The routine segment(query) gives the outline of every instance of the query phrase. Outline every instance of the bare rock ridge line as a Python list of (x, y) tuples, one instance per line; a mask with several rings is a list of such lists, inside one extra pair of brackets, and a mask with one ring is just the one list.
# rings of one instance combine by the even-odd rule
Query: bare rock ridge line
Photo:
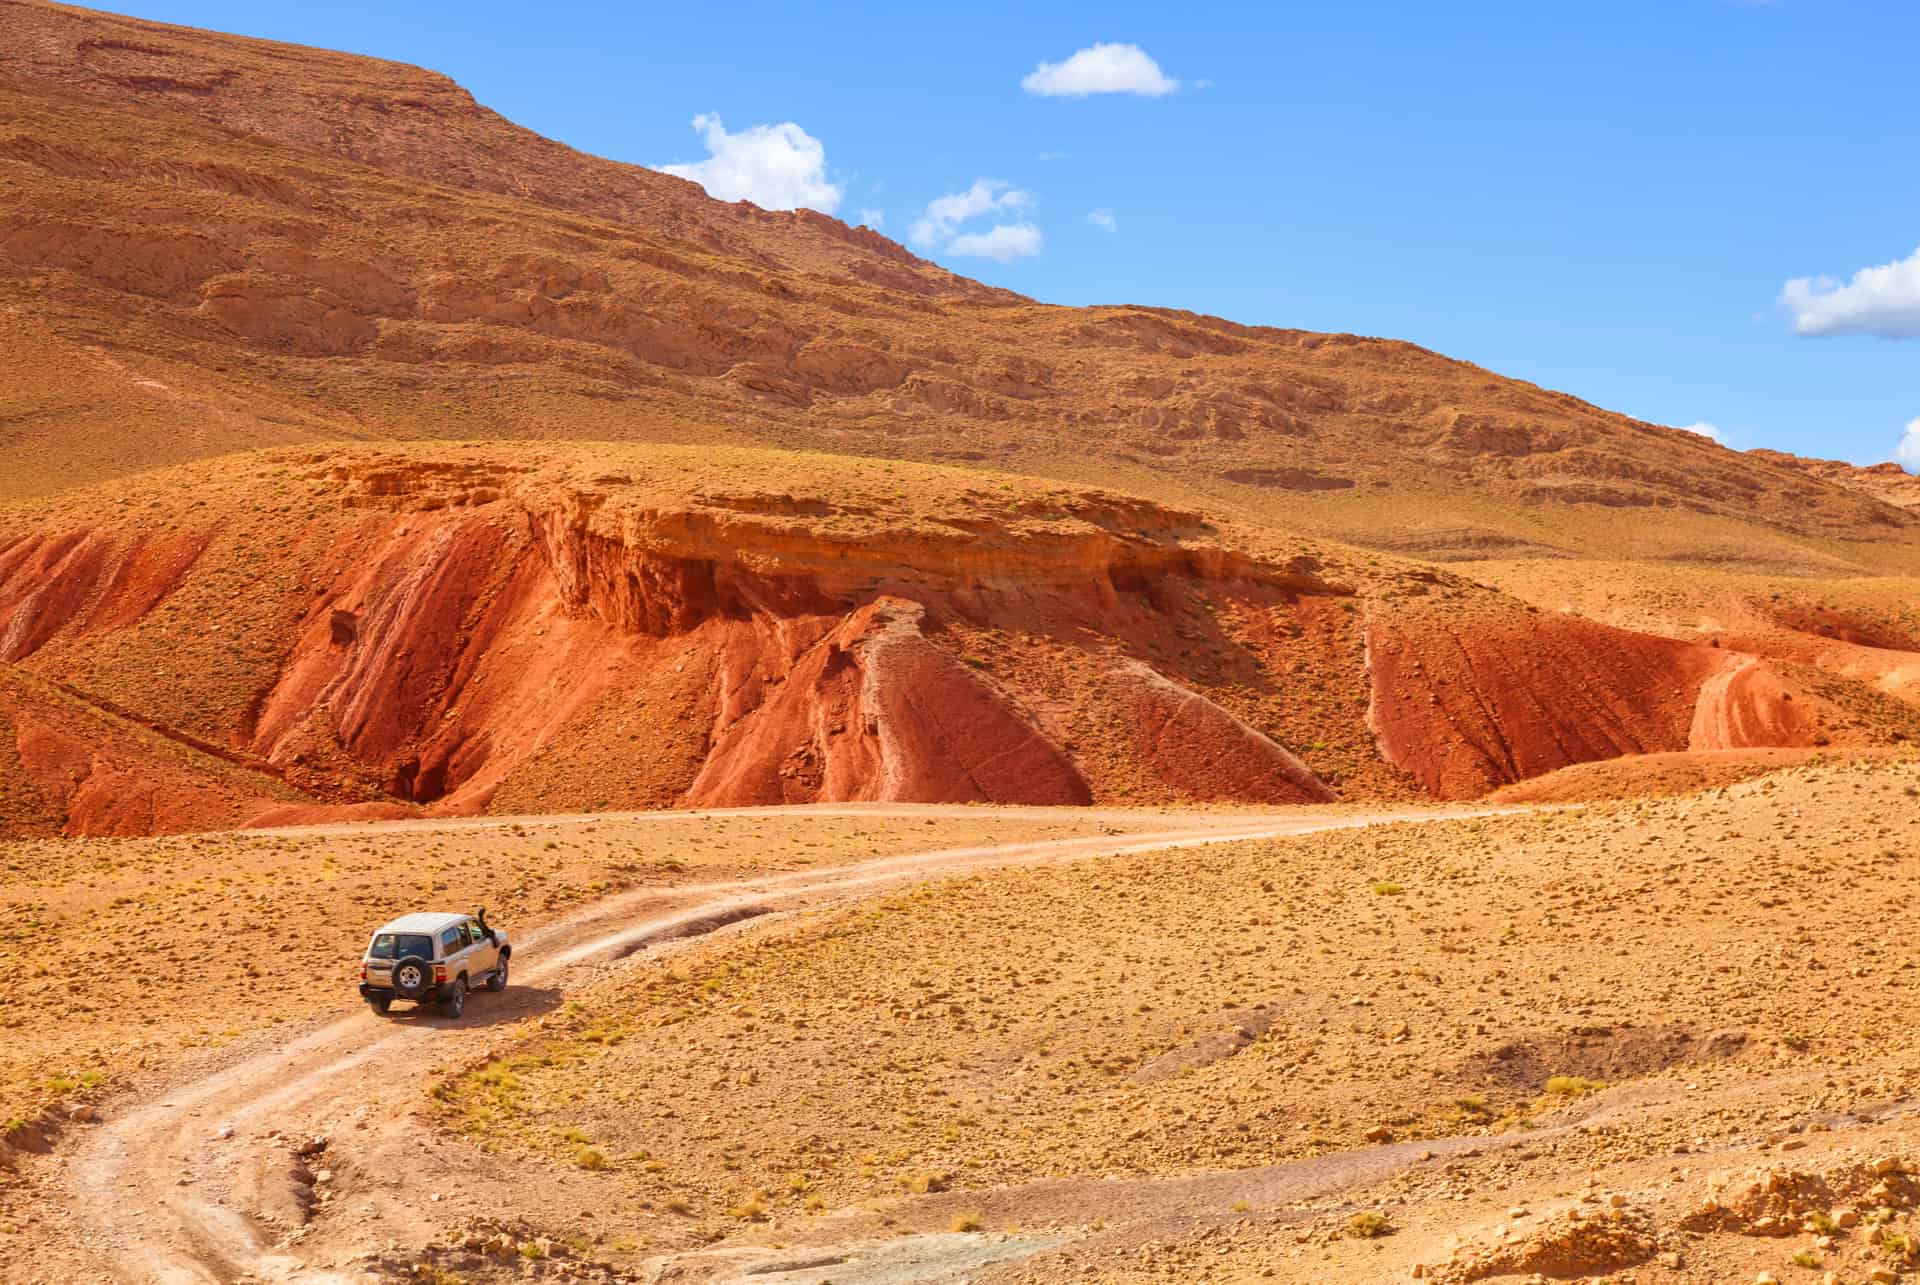
[(1450, 559), (1497, 547), (1562, 553), (1616, 548), (1623, 514), (1662, 514), (1629, 537), (1652, 557), (1681, 554), (1772, 566), (1913, 565), (1920, 539), (1910, 492), (1892, 474), (1734, 451), (1391, 340), (1250, 326), (1161, 308), (1046, 306), (954, 275), (873, 232), (820, 215), (713, 201), (681, 178), (585, 155), (505, 121), (443, 75), (406, 66), (39, 3), (7, 3), (0, 52), (0, 374), (14, 431), (0, 447), (0, 496), (23, 497), (226, 451), (321, 441), (574, 438), (799, 446), (846, 455), (956, 462), (1078, 481), (1115, 480), (1183, 508), (1204, 502), (1357, 543)]

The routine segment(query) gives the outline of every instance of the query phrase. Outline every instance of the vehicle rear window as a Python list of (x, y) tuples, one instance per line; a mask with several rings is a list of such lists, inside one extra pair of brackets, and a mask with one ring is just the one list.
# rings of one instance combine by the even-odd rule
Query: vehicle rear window
[(393, 959), (414, 956), (431, 959), (433, 955), (432, 940), (427, 934), (413, 934), (377, 933), (374, 938), (368, 956), (375, 959)]

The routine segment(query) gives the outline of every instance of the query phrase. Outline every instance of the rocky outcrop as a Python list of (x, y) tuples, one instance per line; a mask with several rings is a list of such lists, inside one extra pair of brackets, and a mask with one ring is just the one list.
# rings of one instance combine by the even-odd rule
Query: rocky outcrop
[(1723, 655), (1711, 648), (1631, 633), (1572, 617), (1549, 616), (1512, 604), (1467, 618), (1426, 609), (1381, 610), (1370, 624), (1368, 639), (1374, 698), (1368, 715), (1384, 756), (1410, 772), (1437, 798), (1463, 798), (1584, 761), (1686, 749), (1700, 687), (1720, 666)]
[[(1235, 548), (1203, 517), (1108, 492), (1054, 488), (944, 495), (940, 477), (923, 505), (866, 487), (800, 494), (668, 470), (642, 452), (627, 471), (576, 466), (568, 456), (521, 459), (456, 453), (326, 452), (274, 457), (211, 526), (178, 524), (206, 500), (166, 487), (129, 528), (100, 513), (53, 533), (26, 532), (0, 545), (0, 620), (12, 659), (86, 691), (107, 687), (133, 705), (160, 693), (195, 720), (219, 706), (194, 692), (236, 663), (255, 694), (225, 716), (181, 730), (274, 774), (291, 796), (259, 805), (273, 821), (413, 806), (461, 814), (491, 807), (502, 789), (524, 806), (880, 800), (1088, 803), (1097, 795), (1079, 759), (1089, 752), (1134, 762), (1128, 786), (1171, 799), (1322, 800), (1334, 792), (1285, 748), (1219, 704), (1197, 682), (1110, 651), (1105, 637), (1185, 632), (1201, 601), (1254, 603), (1262, 623), (1292, 600), (1349, 596), (1306, 553), (1275, 560)], [(965, 651), (972, 630), (1027, 620), (1036, 654), (1068, 645), (1083, 670), (1103, 676), (1097, 702), (1128, 735), (1072, 750), (1057, 715)], [(63, 770), (72, 825), (119, 832), (157, 825), (170, 806), (116, 762)], [(233, 562), (257, 558), (263, 536), (284, 597), (225, 587)], [(296, 521), (261, 521), (256, 490), (268, 484), (304, 493)], [(158, 687), (120, 661), (184, 643), (190, 653), (158, 663)], [(75, 746), (23, 739), (31, 762), (72, 764)], [(240, 657), (222, 638), (284, 639)]]
[(1899, 464), (1890, 461), (1862, 467), (1842, 461), (1807, 458), (1763, 448), (1749, 451), (1748, 455), (1771, 464), (1869, 495), (1885, 503), (1904, 510), (1920, 510), (1920, 477), (1910, 473)]
[(762, 673), (757, 665), (732, 685), (715, 731), (713, 751), (686, 794), (694, 805), (861, 800), (1083, 804), (1093, 801), (1089, 786), (1065, 753), (993, 681), (928, 641), (921, 629), (926, 610), (920, 603), (884, 596), (852, 612), (805, 650), (785, 673)]
[[(647, 449), (280, 451), (121, 487), (0, 535), (0, 639), (21, 671), (182, 748), (192, 765), (162, 770), (149, 752), (105, 752), (21, 705), (0, 778), (31, 782), (33, 826), (127, 833), (268, 812), (275, 819), (379, 814), (864, 800), (1078, 803), (1101, 801), (1325, 802), (1341, 791), (1462, 798), (1583, 761), (1666, 751), (1884, 741), (1920, 728), (1880, 669), (1857, 681), (1796, 664), (1544, 614), (1436, 572), (1404, 570), (1367, 586), (1350, 584), (1297, 542), (1273, 553), (1200, 515), (1114, 493), (895, 466), (847, 471), (802, 456)], [(201, 807), (194, 783), (216, 764), (237, 772)], [(1821, 638), (1848, 657), (1872, 649)]]
[(1175, 784), (1186, 796), (1200, 800), (1275, 803), (1327, 802), (1338, 795), (1289, 751), (1206, 697), (1169, 679), (1144, 663), (1122, 660), (1116, 668), (1113, 685), (1123, 694), (1136, 757), (1160, 778)]

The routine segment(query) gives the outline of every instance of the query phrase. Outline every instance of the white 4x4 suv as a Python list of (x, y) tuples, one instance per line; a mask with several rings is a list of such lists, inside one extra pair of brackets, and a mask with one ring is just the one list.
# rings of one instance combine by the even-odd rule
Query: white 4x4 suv
[(489, 991), (503, 991), (507, 983), (511, 950), (506, 934), (487, 925), (484, 908), (472, 916), (455, 913), (414, 913), (392, 921), (375, 931), (364, 954), (360, 972), (360, 993), (377, 1013), (386, 1014), (395, 997), (421, 1003), (438, 1002), (447, 1017), (460, 1017), (469, 988), (482, 985)]

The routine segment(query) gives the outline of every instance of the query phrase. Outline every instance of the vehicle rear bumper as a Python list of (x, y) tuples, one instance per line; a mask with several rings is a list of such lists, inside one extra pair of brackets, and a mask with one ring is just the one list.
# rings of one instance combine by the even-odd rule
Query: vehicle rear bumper
[[(362, 982), (359, 986), (359, 994), (366, 999), (384, 999), (390, 1001), (401, 998), (393, 988), (373, 985)], [(436, 985), (429, 988), (418, 998), (418, 1002), (439, 1002), (447, 997), (448, 989), (447, 985)]]

